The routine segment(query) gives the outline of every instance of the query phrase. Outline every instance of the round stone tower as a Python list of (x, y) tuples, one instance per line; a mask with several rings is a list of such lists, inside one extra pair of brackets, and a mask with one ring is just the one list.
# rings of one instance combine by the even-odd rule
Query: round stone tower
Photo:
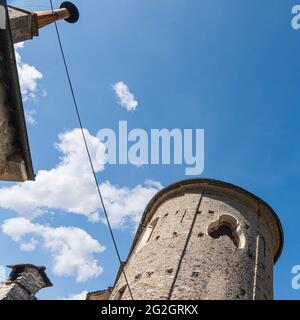
[[(269, 300), (273, 299), (273, 265), (279, 257), (283, 246), (283, 233), (279, 219), (271, 207), (265, 202), (253, 194), (234, 185), (219, 181), (208, 179), (194, 179), (176, 183), (160, 191), (149, 203), (143, 215), (124, 269), (132, 292), (133, 298), (137, 300), (166, 299), (182, 300), (186, 299), (197, 300), (228, 299)], [(132, 299), (123, 275), (120, 271), (109, 299)]]

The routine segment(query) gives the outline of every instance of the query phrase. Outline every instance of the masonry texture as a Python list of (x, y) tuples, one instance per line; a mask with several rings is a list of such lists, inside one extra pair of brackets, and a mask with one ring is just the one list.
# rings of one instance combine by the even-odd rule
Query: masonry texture
[(38, 35), (38, 30), (34, 17), (31, 12), (18, 8), (12, 7), (8, 7), (8, 11), (9, 15), (11, 30), (13, 42), (16, 43), (23, 41), (29, 40)]
[[(202, 300), (225, 299), (269, 300), (273, 299), (273, 267), (274, 263), (281, 253), (283, 242), (283, 235), (279, 219), (269, 205), (254, 195), (236, 186), (219, 181), (204, 179), (195, 179), (177, 183), (161, 191), (151, 200), (144, 213), (124, 269), (126, 273), (134, 299), (148, 300), (155, 299), (189, 299)], [(114, 288), (108, 299), (124, 300), (131, 299), (130, 294), (122, 273), (119, 271)]]
[(9, 266), (12, 270), (12, 271), (9, 277), (4, 283), (0, 283), (0, 300), (37, 300), (36, 295), (41, 289), (52, 286), (52, 284), (45, 272), (46, 268), (43, 266), (36, 266), (29, 264), (22, 264), (18, 265)]
[(0, 180), (9, 181), (17, 181), (34, 180), (34, 175), (31, 160), (24, 114), (16, 63), (12, 38), (10, 31), (10, 21), (7, 12), (6, 29), (0, 29)]

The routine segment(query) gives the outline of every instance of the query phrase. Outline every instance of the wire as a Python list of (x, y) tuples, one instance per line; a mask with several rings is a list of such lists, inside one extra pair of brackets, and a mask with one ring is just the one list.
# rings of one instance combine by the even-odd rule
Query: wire
[[(69, 69), (64, 51), (60, 34), (56, 20), (54, 23), (59, 46), (63, 61), (72, 97), (76, 113), (80, 127), (85, 147), (96, 186), (100, 201), (102, 205), (105, 216), (109, 230), (113, 243), (120, 265), (126, 283), (132, 300), (134, 301), (133, 296), (124, 268), (114, 234), (111, 225), (110, 221), (103, 198), (98, 181), (91, 156), (86, 137), (78, 106), (72, 81), (70, 74)], [(50, 2), (52, 12), (54, 13), (54, 8), (52, 0), (49, 0)]]

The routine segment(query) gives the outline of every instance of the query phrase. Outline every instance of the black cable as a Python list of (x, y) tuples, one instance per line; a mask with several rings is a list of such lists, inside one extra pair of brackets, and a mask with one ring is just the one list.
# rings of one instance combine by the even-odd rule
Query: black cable
[[(61, 38), (58, 27), (55, 20), (55, 25), (56, 33), (61, 53), (66, 73), (73, 100), (76, 113), (80, 127), (85, 147), (89, 160), (89, 161), (98, 193), (103, 209), (108, 226), (109, 230), (113, 243), (120, 265), (125, 280), (128, 287), (131, 298), (133, 300), (133, 296), (123, 265), (118, 248), (115, 238), (107, 212), (97, 178), (89, 149), (86, 138), (79, 110), (70, 74), (63, 47)], [(54, 8), (52, 0), (49, 0), (50, 2), (52, 12), (54, 13)]]

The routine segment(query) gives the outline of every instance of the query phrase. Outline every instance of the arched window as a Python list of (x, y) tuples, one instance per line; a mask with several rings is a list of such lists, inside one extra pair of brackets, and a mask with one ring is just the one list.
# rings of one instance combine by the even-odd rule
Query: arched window
[(217, 239), (223, 236), (226, 236), (230, 238), (235, 246), (235, 247), (240, 249), (244, 248), (245, 244), (245, 237), (241, 229), (241, 227), (236, 218), (227, 214), (223, 214), (221, 215), (220, 215), (219, 219), (209, 225), (207, 232), (210, 237), (214, 239)]
[(145, 245), (149, 242), (151, 238), (156, 226), (159, 219), (158, 217), (148, 224), (148, 225), (145, 229), (143, 234), (137, 246), (136, 252), (138, 251)]

